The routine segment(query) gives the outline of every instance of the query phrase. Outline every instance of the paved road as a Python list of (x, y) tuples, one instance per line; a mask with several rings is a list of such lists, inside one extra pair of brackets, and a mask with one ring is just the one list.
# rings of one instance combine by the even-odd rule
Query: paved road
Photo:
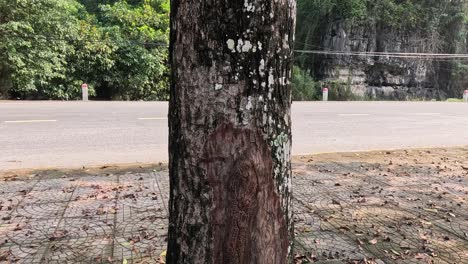
[[(0, 101), (0, 170), (24, 168), (53, 167), (75, 167), (116, 163), (155, 162), (167, 160), (167, 103), (152, 102), (19, 102)], [(293, 106), (293, 154), (381, 149), (393, 149), (411, 147), (454, 146), (468, 145), (468, 104), (458, 103), (425, 103), (385, 102), (301, 103), (295, 102)]]

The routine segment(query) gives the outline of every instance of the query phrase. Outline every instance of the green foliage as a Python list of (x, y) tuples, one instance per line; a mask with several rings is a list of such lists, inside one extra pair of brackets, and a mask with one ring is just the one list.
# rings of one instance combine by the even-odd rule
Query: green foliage
[(292, 90), (292, 94), (293, 100), (298, 101), (310, 101), (319, 99), (319, 94), (321, 89), (319, 84), (315, 82), (313, 78), (311, 77), (309, 73), (303, 70), (297, 66), (294, 66), (293, 71)]
[(458, 103), (463, 103), (466, 102), (462, 99), (458, 98), (449, 98), (445, 101), (447, 102)]
[(292, 95), (294, 101), (313, 101), (322, 99), (322, 89), (326, 87), (328, 88), (328, 99), (331, 101), (344, 101), (367, 100), (367, 98), (361, 98), (355, 95), (351, 90), (350, 80), (347, 82), (334, 81), (330, 81), (323, 83), (315, 81), (312, 77), (308, 71), (304, 70), (297, 66), (294, 66), (293, 71), (293, 75), (292, 84), (293, 88)]
[(304, 45), (313, 45), (314, 39), (317, 34), (325, 25), (338, 20), (347, 21), (352, 21), (353, 24), (362, 25), (371, 25), (398, 30), (415, 31), (413, 30), (424, 31), (429, 33), (435, 30), (443, 28), (447, 28), (446, 32), (452, 32), (453, 26), (458, 25), (463, 25), (468, 19), (466, 8), (466, 4), (464, 0), (427, 0), (423, 1), (419, 0), (298, 0), (297, 25), (297, 39), (300, 47)]
[[(0, 5), (2, 20), (0, 27), (0, 54), (2, 67), (10, 73), (9, 77), (13, 92), (22, 94), (33, 93), (48, 95), (54, 94), (61, 95), (61, 91), (56, 88), (48, 89), (55, 81), (66, 79), (67, 65), (67, 54), (73, 53), (73, 48), (68, 41), (71, 37), (77, 33), (74, 25), (77, 21), (76, 16), (80, 6), (75, 2), (64, 0), (21, 1), (3, 0)], [(49, 39), (51, 35), (55, 37)]]
[(90, 85), (90, 94), (105, 99), (117, 98), (131, 100), (143, 99), (148, 100), (167, 98), (167, 49), (169, 25), (169, 15), (168, 0), (99, 1), (55, 0), (0, 0), (0, 97), (7, 95), (11, 97), (29, 98), (62, 99), (66, 100), (79, 98), (81, 93), (80, 88), (81, 83), (86, 82)]
[(348, 82), (336, 81), (329, 81), (325, 83), (318, 82), (314, 80), (310, 73), (304, 70), (297, 66), (294, 66), (293, 70), (292, 87), (292, 95), (294, 101), (313, 101), (322, 99), (322, 89), (326, 87), (329, 89), (329, 101), (345, 101), (364, 100), (368, 100), (368, 98), (362, 98), (354, 94), (351, 90), (350, 79)]
[(350, 84), (345, 82), (335, 81), (331, 81), (326, 84), (327, 88), (329, 88), (329, 100), (332, 101), (351, 101), (362, 100), (366, 100), (366, 98), (361, 98), (357, 96), (351, 91)]
[[(152, 1), (154, 2), (147, 1), (136, 6), (132, 6), (125, 2), (118, 2), (113, 5), (105, 5), (101, 6), (103, 28), (113, 39), (117, 40), (117, 49), (114, 55), (115, 66), (105, 78), (106, 86), (111, 87), (114, 95), (120, 97), (119, 99), (135, 100), (140, 99), (166, 99), (167, 95), (167, 69), (166, 65), (169, 21), (168, 10), (165, 5), (166, 1), (162, 2)], [(132, 45), (132, 43), (139, 43), (142, 45)]]
[(336, 0), (335, 2), (334, 0), (333, 11), (335, 11), (336, 12), (338, 16), (345, 18), (351, 18), (364, 19), (367, 14), (367, 0)]

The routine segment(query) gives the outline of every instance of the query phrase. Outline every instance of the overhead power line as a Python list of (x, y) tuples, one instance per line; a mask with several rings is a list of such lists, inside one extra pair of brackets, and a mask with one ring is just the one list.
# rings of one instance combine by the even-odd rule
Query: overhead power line
[[(369, 57), (378, 57), (412, 59), (443, 60), (468, 60), (468, 54), (426, 53), (415, 53), (393, 52), (363, 52), (341, 51), (322, 49), (315, 50), (294, 50), (295, 53), (310, 54), (325, 55), (346, 56)], [(83, 39), (68, 39), (50, 35), (32, 34), (24, 36), (12, 35), (6, 37), (35, 40), (42, 39), (40, 40), (57, 41), (77, 41), (100, 44), (107, 44), (111, 43), (116, 44), (144, 45), (146, 46), (161, 47), (163, 48), (168, 47), (168, 44), (163, 42), (147, 41), (125, 40), (119, 40), (107, 39), (103, 40)]]
[(385, 57), (398, 58), (424, 59), (438, 61), (444, 61), (457, 59), (462, 60), (467, 58), (468, 54), (458, 54), (436, 53), (426, 53), (418, 52), (420, 53), (400, 52), (383, 52), (371, 51), (367, 52), (361, 51), (345, 51), (333, 50), (325, 47), (303, 42), (297, 41), (294, 43), (301, 45), (305, 47), (310, 47), (314, 49), (310, 50), (306, 49), (299, 50), (295, 50), (296, 53), (325, 55), (346, 56)]
[(351, 56), (374, 57), (380, 57), (403, 58), (428, 59), (468, 59), (468, 54), (452, 54), (430, 53), (412, 53), (390, 52), (357, 52), (337, 51), (315, 50), (295, 50), (296, 53), (316, 54), (325, 55), (332, 55)]

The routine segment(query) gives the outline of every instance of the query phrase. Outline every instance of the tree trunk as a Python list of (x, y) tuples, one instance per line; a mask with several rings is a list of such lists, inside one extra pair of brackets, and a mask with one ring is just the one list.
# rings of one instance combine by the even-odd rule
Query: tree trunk
[(170, 55), (172, 67), (172, 80), (169, 118), (170, 134), (170, 218), (167, 263), (223, 263), (227, 264), (260, 263), (270, 264), (287, 263), (291, 253), (293, 232), (292, 217), (290, 152), (291, 146), (291, 121), (290, 117), (291, 95), (292, 55), (295, 21), (295, 0), (172, 0)]

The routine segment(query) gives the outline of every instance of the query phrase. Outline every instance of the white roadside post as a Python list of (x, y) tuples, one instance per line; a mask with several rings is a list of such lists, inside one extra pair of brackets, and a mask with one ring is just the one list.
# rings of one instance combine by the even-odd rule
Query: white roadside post
[(328, 88), (323, 88), (323, 101), (328, 101)]
[(467, 102), (468, 102), (468, 90), (465, 90), (463, 96), (464, 101)]
[(82, 100), (84, 101), (88, 101), (88, 85), (85, 83), (84, 82), (81, 86), (82, 90)]

